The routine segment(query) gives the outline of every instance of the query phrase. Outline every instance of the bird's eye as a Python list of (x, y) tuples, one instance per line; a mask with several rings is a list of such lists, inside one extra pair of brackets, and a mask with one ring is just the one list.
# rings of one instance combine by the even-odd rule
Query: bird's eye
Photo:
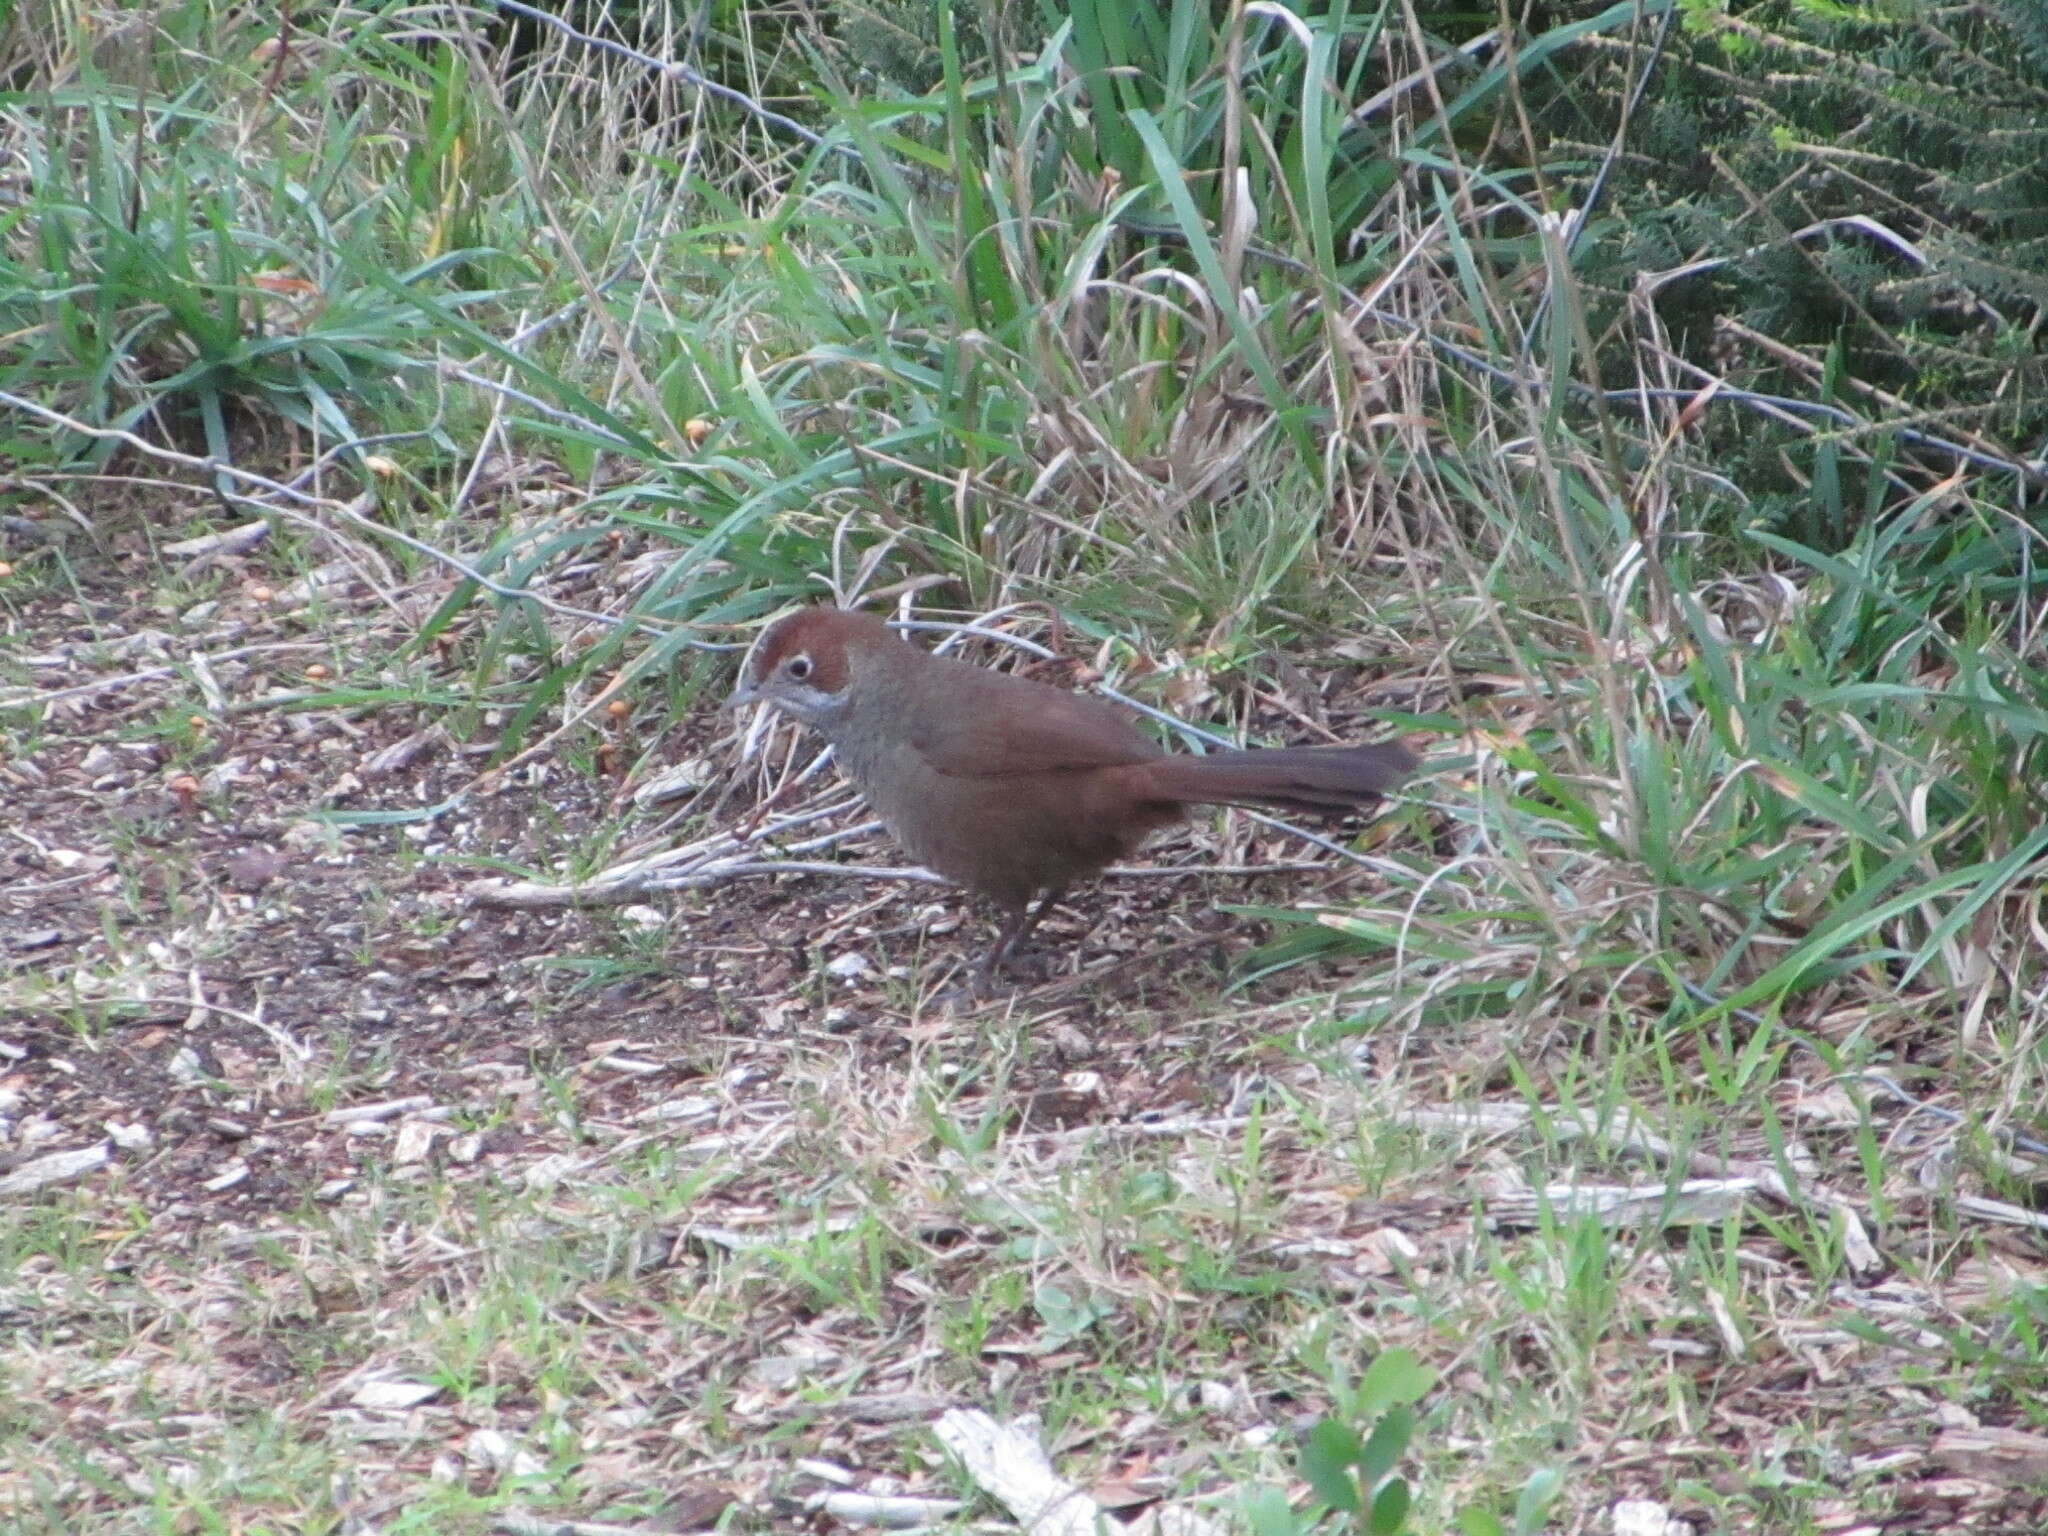
[(801, 682), (810, 677), (814, 665), (807, 656), (799, 655), (788, 661), (784, 668), (785, 675), (793, 680)]

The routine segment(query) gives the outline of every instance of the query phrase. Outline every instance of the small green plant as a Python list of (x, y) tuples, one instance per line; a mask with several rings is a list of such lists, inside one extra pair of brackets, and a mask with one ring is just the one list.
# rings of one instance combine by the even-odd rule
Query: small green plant
[[(1407, 1525), (1413, 1499), (1407, 1482), (1392, 1471), (1414, 1436), (1418, 1420), (1413, 1407), (1432, 1387), (1436, 1377), (1407, 1350), (1390, 1350), (1377, 1357), (1348, 1397), (1344, 1419), (1325, 1417), (1310, 1429), (1302, 1449), (1300, 1469), (1318, 1496), (1344, 1527), (1368, 1531), (1375, 1536), (1395, 1536)], [(1362, 1439), (1354, 1424), (1371, 1426)]]
[[(1429, 1392), (1437, 1377), (1407, 1349), (1393, 1349), (1377, 1356), (1354, 1388), (1337, 1384), (1338, 1413), (1316, 1421), (1303, 1440), (1298, 1466), (1317, 1501), (1305, 1510), (1294, 1509), (1283, 1490), (1266, 1486), (1247, 1495), (1240, 1509), (1247, 1527), (1259, 1536), (1351, 1535), (1390, 1536), (1426, 1528), (1414, 1525), (1414, 1498), (1408, 1482), (1393, 1470), (1410, 1447), (1419, 1423), (1413, 1405)], [(1471, 1505), (1457, 1515), (1456, 1529), (1468, 1536), (1535, 1536), (1562, 1485), (1555, 1470), (1540, 1469), (1525, 1481), (1510, 1525), (1488, 1510)]]
[(1396, 1536), (1407, 1528), (1413, 1500), (1407, 1482), (1392, 1471), (1413, 1438), (1417, 1423), (1413, 1407), (1432, 1387), (1436, 1377), (1407, 1349), (1383, 1351), (1369, 1366), (1355, 1388), (1337, 1387), (1340, 1416), (1327, 1416), (1311, 1427), (1302, 1445), (1298, 1468), (1319, 1502), (1307, 1511), (1295, 1511), (1282, 1490), (1267, 1486), (1247, 1496), (1242, 1512), (1248, 1526), (1260, 1536), (1301, 1536), (1320, 1530), (1370, 1532), (1374, 1536)]

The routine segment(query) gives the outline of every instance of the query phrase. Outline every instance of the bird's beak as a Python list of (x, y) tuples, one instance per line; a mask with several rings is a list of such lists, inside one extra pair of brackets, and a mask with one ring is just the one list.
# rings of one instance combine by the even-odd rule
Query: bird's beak
[(734, 712), (760, 702), (762, 698), (762, 692), (757, 686), (742, 682), (737, 684), (722, 706), (723, 712)]

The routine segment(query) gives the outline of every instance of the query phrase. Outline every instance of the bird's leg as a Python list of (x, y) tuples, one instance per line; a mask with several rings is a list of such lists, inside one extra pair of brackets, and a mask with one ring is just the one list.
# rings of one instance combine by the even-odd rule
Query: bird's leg
[(1006, 966), (1018, 942), (1029, 930), (1033, 922), (1030, 907), (1026, 905), (1009, 911), (994, 943), (986, 953), (975, 974), (973, 985), (975, 993), (984, 995), (991, 989), (996, 972)]
[(1030, 910), (1014, 940), (1013, 947), (1026, 941), (1035, 930), (1039, 923), (1064, 894), (1065, 886), (1060, 886), (1047, 891)]
[(986, 992), (997, 971), (1010, 966), (1018, 951), (1063, 892), (1062, 887), (1047, 892), (1034, 905), (1028, 904), (1009, 913), (995, 943), (985, 957), (977, 973), (976, 988)]

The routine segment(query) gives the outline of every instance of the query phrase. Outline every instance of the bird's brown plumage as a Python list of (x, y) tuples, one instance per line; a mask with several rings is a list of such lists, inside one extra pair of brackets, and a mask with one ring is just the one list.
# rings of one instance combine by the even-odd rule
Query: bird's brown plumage
[(1413, 770), (1417, 760), (1400, 744), (1231, 750), (1197, 756), (1168, 753), (1111, 703), (928, 653), (897, 638), (878, 617), (821, 606), (792, 613), (766, 630), (748, 660), (736, 699), (766, 702), (813, 727), (834, 746), (838, 763), (897, 841), (920, 863), (1001, 905), (1009, 919), (983, 974), (1001, 962), (1049, 901), (1064, 887), (1127, 855), (1192, 804), (1227, 804), (1293, 811), (1346, 809), (1371, 804)]

